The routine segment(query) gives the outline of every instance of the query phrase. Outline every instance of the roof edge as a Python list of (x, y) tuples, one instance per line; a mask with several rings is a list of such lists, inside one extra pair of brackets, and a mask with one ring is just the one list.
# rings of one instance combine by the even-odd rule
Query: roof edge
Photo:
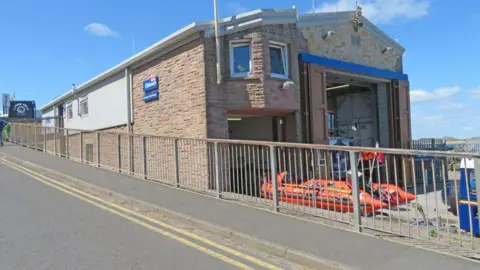
[[(220, 34), (225, 35), (242, 29), (254, 27), (258, 25), (297, 23), (299, 27), (313, 23), (322, 23), (345, 22), (351, 19), (354, 11), (306, 14), (300, 16), (294, 7), (289, 9), (259, 9), (220, 19)], [(202, 21), (192, 23), (177, 31), (169, 35), (138, 53), (128, 58), (120, 63), (83, 83), (76, 88), (76, 92), (81, 91), (106, 79), (110, 76), (117, 74), (126, 68), (130, 67), (161, 50), (166, 48), (198, 32), (205, 31), (205, 36), (209, 36), (213, 34), (214, 20)], [(365, 27), (369, 29), (372, 33), (388, 44), (404, 52), (404, 48), (367, 19), (362, 16)], [(42, 112), (72, 96), (74, 90), (70, 90), (39, 108)]]
[[(177, 42), (197, 32), (209, 30), (209, 34), (214, 26), (214, 20), (209, 21), (203, 21), (195, 22), (167, 36), (149, 47), (102, 73), (83, 83), (75, 89), (77, 91), (81, 91), (105, 79), (109, 76), (119, 73), (123, 69), (127, 68), (160, 50), (169, 46), (173, 43)], [(244, 25), (244, 27), (252, 27), (259, 18), (261, 22), (266, 21), (270, 23), (285, 23), (285, 17), (288, 17), (291, 22), (292, 16), (297, 17), (297, 10), (292, 8), (290, 9), (259, 9), (220, 19), (221, 30), (223, 33), (228, 32), (227, 27), (230, 25)], [(73, 95), (73, 91), (70, 90), (39, 108), (42, 112), (58, 103)]]
[[(187, 37), (196, 32), (206, 29), (205, 27), (209, 27), (205, 23), (199, 22), (201, 23), (193, 23), (173, 33), (136, 54), (130, 57), (113, 67), (105, 71), (98, 75), (83, 83), (75, 89), (77, 92), (81, 91), (106, 79), (110, 76), (116, 74), (120, 72), (124, 69), (129, 67), (133, 64), (156, 52), (158, 50), (170, 46), (171, 44), (181, 40)], [(73, 95), (73, 90), (69, 90), (69, 91), (65, 93), (44, 105), (40, 107), (39, 111), (44, 111), (49, 108), (60, 102)]]

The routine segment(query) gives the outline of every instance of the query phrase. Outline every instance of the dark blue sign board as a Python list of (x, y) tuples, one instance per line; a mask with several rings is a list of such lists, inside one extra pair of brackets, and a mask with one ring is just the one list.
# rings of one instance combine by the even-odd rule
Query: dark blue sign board
[(34, 101), (12, 101), (10, 102), (9, 113), (9, 117), (12, 118), (35, 118), (35, 116), (36, 106)]
[(156, 76), (152, 76), (148, 79), (143, 81), (143, 91), (146, 92), (154, 90), (158, 90), (158, 77)]
[(159, 98), (159, 92), (157, 91), (150, 91), (152, 92), (145, 93), (144, 97), (143, 98), (144, 101), (146, 102), (156, 100), (160, 99)]
[(156, 76), (152, 76), (148, 79), (143, 81), (143, 86), (144, 96), (143, 98), (144, 102), (147, 102), (160, 99), (159, 98), (159, 94), (158, 90), (159, 86), (158, 81), (158, 77)]

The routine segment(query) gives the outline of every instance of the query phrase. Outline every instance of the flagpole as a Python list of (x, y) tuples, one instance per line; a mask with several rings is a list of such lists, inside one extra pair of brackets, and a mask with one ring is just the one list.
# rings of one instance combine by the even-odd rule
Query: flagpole
[(217, 79), (217, 84), (219, 84), (222, 82), (221, 65), (220, 66), (221, 60), (220, 56), (221, 52), (219, 34), (219, 29), (218, 31), (219, 26), (219, 22), (218, 5), (217, 0), (214, 0), (214, 5), (215, 31), (216, 51), (216, 59)]

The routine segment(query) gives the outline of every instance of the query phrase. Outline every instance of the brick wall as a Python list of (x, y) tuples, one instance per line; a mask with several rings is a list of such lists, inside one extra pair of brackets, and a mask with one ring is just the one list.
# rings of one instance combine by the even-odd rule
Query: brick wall
[[(133, 70), (133, 111), (134, 121), (133, 132), (139, 134), (152, 134), (162, 136), (181, 137), (206, 138), (206, 100), (203, 38), (199, 37), (193, 41), (153, 60)], [(142, 87), (142, 82), (152, 76), (159, 76), (159, 89), (160, 99), (146, 103), (143, 100), (144, 93)]]
[[(228, 126), (227, 117), (229, 111), (233, 113), (240, 111), (248, 113), (278, 115), (292, 111), (296, 112), (294, 117), (288, 118), (292, 123), (288, 126), (299, 127), (295, 135), (287, 137), (289, 141), (301, 141), (300, 115), (297, 111), (300, 107), (299, 78), (298, 52), (307, 48), (307, 41), (300, 36), (295, 24), (287, 24), (289, 25), (261, 26), (227, 35), (222, 38), (222, 67), (223, 85), (216, 85), (216, 72), (215, 41), (213, 37), (205, 39), (205, 51), (207, 99), (207, 128), (208, 138), (228, 138)], [(297, 87), (292, 91), (279, 90), (285, 80), (270, 78), (270, 64), (269, 45), (270, 41), (282, 42), (288, 45), (289, 59), (289, 79), (296, 83)], [(236, 40), (247, 40), (251, 43), (252, 66), (251, 76), (247, 78), (230, 78), (230, 42)], [(256, 109), (255, 112), (249, 109)]]
[[(192, 41), (137, 68), (132, 71), (133, 77), (133, 114), (134, 118), (133, 132), (137, 134), (145, 134), (170, 137), (207, 138), (207, 98), (206, 84), (211, 82), (207, 80), (205, 75), (207, 71), (205, 63), (206, 55), (204, 50), (205, 46), (203, 37), (199, 35)], [(208, 160), (206, 143), (202, 141), (183, 141), (177, 145), (180, 163), (180, 183), (200, 187), (208, 175)], [(174, 155), (173, 140), (156, 137), (149, 137), (146, 142), (147, 154), (147, 176), (152, 179), (170, 182), (176, 182), (173, 169)], [(146, 103), (143, 100), (143, 81), (153, 75), (159, 77), (159, 89), (160, 99)], [(134, 163), (136, 171), (144, 169), (139, 146), (134, 151)], [(138, 141), (133, 145), (140, 146), (139, 139), (133, 139)]]

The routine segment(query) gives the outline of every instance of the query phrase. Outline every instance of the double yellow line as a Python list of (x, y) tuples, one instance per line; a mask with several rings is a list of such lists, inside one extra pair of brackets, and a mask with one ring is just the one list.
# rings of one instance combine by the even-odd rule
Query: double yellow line
[[(249, 262), (266, 269), (282, 269), (259, 259), (240, 252), (217, 243), (195, 234), (172, 226), (160, 221), (135, 212), (129, 209), (122, 207), (89, 194), (60, 182), (51, 178), (47, 177), (27, 168), (15, 164), (3, 158), (0, 158), (1, 163), (31, 177), (36, 180), (51, 187), (70, 195), (97, 207), (151, 230), (182, 243), (190, 247), (205, 253), (220, 260), (237, 267), (241, 269), (253, 269), (253, 268), (239, 261), (233, 259), (204, 246), (198, 244), (188, 239), (184, 238), (185, 236), (209, 246)], [(176, 232), (183, 237), (177, 235), (167, 231), (165, 229)], [(147, 223), (141, 220), (149, 221)], [(155, 226), (148, 223), (155, 224)]]

